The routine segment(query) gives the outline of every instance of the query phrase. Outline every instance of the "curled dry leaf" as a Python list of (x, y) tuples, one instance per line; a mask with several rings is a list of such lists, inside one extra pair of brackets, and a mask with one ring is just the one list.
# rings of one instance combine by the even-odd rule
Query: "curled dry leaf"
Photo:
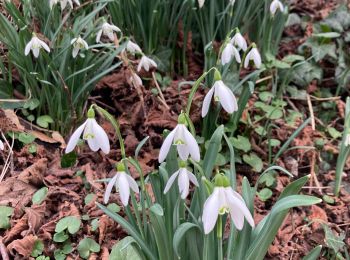
[(100, 258), (102, 260), (109, 260), (109, 251), (107, 247), (103, 246), (101, 249), (101, 253)]
[(40, 186), (43, 182), (43, 180), (45, 173), (47, 169), (47, 161), (49, 161), (45, 158), (42, 158), (37, 161), (32, 165), (23, 171), (19, 174), (18, 179), (24, 181), (24, 182), (32, 184), (36, 186)]
[(21, 233), (22, 232), (28, 229), (28, 220), (26, 216), (25, 216), (18, 220), (16, 220), (15, 224), (10, 228), (12, 229), (7, 230), (4, 237), (4, 242), (6, 243), (12, 240), (16, 237), (20, 235)]
[(30, 229), (31, 230), (35, 233), (34, 234), (37, 232), (43, 223), (46, 209), (46, 204), (44, 203), (40, 205), (34, 205), (30, 208), (26, 208), (25, 211), (27, 215), (28, 221), (28, 225)]
[(322, 227), (321, 224), (324, 223), (328, 223), (328, 219), (327, 214), (323, 209), (315, 205), (312, 205), (311, 208), (311, 214), (309, 217), (310, 220), (313, 221), (312, 226), (313, 230), (317, 230), (317, 229)]
[(103, 187), (102, 183), (95, 182), (96, 178), (96, 172), (91, 168), (91, 164), (89, 162), (81, 167), (81, 170), (85, 171), (85, 176), (87, 180), (93, 188), (97, 189), (98, 190), (102, 190), (103, 188)]
[(22, 206), (26, 206), (31, 200), (32, 195), (36, 192), (37, 189), (31, 185), (23, 181), (16, 178), (12, 177), (8, 178), (4, 181), (0, 183), (0, 205), (6, 205), (15, 206), (19, 204), (19, 202)]
[(32, 235), (28, 235), (22, 239), (19, 239), (15, 240), (8, 245), (7, 248), (12, 256), (20, 255), (21, 256), (25, 259), (28, 259), (31, 254), (32, 253), (35, 241), (38, 239), (37, 236)]

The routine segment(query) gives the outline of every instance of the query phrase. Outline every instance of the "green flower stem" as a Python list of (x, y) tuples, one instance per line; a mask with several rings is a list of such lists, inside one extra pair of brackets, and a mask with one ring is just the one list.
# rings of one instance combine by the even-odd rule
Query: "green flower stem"
[(223, 243), (222, 238), (222, 218), (221, 214), (218, 218), (217, 226), (217, 230), (218, 246), (218, 260), (223, 260), (223, 254), (222, 241)]

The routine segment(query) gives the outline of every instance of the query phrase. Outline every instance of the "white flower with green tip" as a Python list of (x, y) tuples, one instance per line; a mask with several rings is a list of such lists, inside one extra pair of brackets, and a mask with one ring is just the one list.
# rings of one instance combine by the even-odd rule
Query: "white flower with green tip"
[[(204, 233), (209, 234), (213, 229), (217, 221), (219, 215), (224, 215), (225, 213), (229, 213), (234, 224), (238, 230), (242, 230), (244, 223), (245, 218), (252, 227), (255, 226), (253, 218), (243, 199), (240, 194), (236, 192), (229, 186), (229, 182), (226, 176), (220, 175), (222, 176), (217, 176), (215, 181), (216, 185), (212, 193), (204, 203), (202, 220), (204, 228)], [(218, 182), (217, 179), (221, 179)]]
[(73, 49), (72, 54), (73, 58), (77, 58), (76, 57), (81, 49), (86, 49), (87, 51), (89, 47), (88, 46), (87, 42), (79, 36), (78, 38), (75, 38), (71, 40), (71, 44), (73, 45)]
[(38, 38), (34, 33), (32, 39), (28, 42), (25, 48), (25, 56), (27, 56), (31, 50), (35, 58), (38, 58), (40, 51), (41, 48), (45, 49), (48, 53), (50, 53), (50, 49), (48, 45), (43, 41)]
[(110, 41), (114, 41), (115, 38), (114, 33), (115, 32), (121, 32), (121, 30), (116, 26), (112, 24), (110, 24), (106, 22), (104, 22), (101, 27), (101, 28), (98, 32), (96, 38), (96, 42), (99, 43), (102, 35), (106, 35), (110, 40)]
[(0, 139), (0, 150), (4, 150), (4, 144)]
[(143, 55), (138, 65), (137, 70), (139, 73), (143, 67), (144, 69), (144, 70), (148, 72), (151, 67), (153, 67), (157, 68), (157, 65), (155, 61), (148, 57), (144, 55)]
[(200, 152), (199, 147), (196, 140), (188, 130), (185, 124), (186, 120), (184, 115), (180, 114), (178, 121), (178, 125), (171, 131), (165, 139), (161, 147), (159, 154), (159, 159), (158, 157), (160, 163), (165, 160), (170, 149), (173, 144), (176, 145), (177, 150), (181, 160), (186, 161), (190, 155), (194, 161), (200, 161)]
[(142, 51), (138, 44), (135, 43), (130, 40), (128, 40), (126, 47), (127, 51), (128, 51), (133, 54), (136, 53), (142, 53)]
[(284, 7), (282, 3), (278, 0), (273, 0), (271, 3), (270, 7), (270, 11), (272, 15), (273, 17), (278, 9), (282, 12), (284, 11)]
[(232, 113), (238, 110), (238, 106), (236, 98), (232, 92), (224, 83), (221, 79), (221, 74), (217, 71), (216, 70), (214, 78), (216, 79), (215, 83), (206, 95), (203, 102), (202, 109), (202, 117), (205, 117), (208, 113), (212, 97), (214, 96), (214, 100), (220, 103), (224, 110), (228, 113)]
[(139, 193), (139, 189), (137, 184), (135, 180), (129, 175), (125, 172), (125, 168), (123, 164), (124, 163), (119, 163), (117, 167), (117, 172), (115, 176), (110, 180), (107, 186), (104, 196), (104, 203), (107, 204), (113, 188), (114, 186), (119, 192), (119, 194), (123, 205), (127, 207), (128, 203), (130, 195), (130, 189), (132, 189), (135, 193)]
[(246, 56), (245, 59), (244, 64), (244, 68), (248, 68), (250, 60), (251, 62), (251, 59), (254, 63), (256, 68), (260, 68), (262, 63), (260, 54), (258, 50), (255, 46), (254, 43), (252, 48)]
[(73, 1), (76, 5), (80, 6), (80, 2), (77, 0), (50, 0), (49, 2), (51, 10), (54, 4), (55, 6), (55, 4), (60, 3), (61, 6), (61, 10), (64, 10), (67, 5), (67, 2), (72, 9), (73, 9)]
[(241, 34), (237, 28), (237, 30), (235, 34), (232, 38), (230, 42), (235, 46), (239, 47), (238, 48), (243, 50), (244, 51), (248, 50), (247, 49), (247, 43), (245, 39)]
[(90, 108), (88, 112), (88, 118), (82, 125), (78, 127), (72, 135), (68, 143), (66, 148), (65, 153), (69, 153), (74, 150), (78, 142), (81, 135), (83, 134), (83, 139), (86, 140), (91, 150), (95, 152), (101, 149), (107, 155), (110, 151), (110, 146), (109, 139), (106, 133), (102, 127), (97, 123), (95, 119), (95, 115), (94, 110)]
[(196, 187), (197, 185), (198, 188), (199, 184), (195, 175), (186, 169), (186, 166), (184, 162), (184, 165), (180, 165), (180, 169), (171, 175), (171, 176), (167, 182), (167, 183), (164, 190), (164, 194), (166, 194), (169, 190), (177, 177), (178, 177), (178, 185), (180, 194), (182, 199), (186, 199), (189, 193), (189, 189), (190, 183), (191, 181)]
[(230, 62), (231, 62), (232, 58), (235, 57), (235, 60), (238, 62), (236, 63), (241, 63), (241, 60), (240, 55), (238, 51), (233, 45), (234, 44), (228, 43), (225, 47), (222, 53), (221, 58), (222, 65), (224, 65)]

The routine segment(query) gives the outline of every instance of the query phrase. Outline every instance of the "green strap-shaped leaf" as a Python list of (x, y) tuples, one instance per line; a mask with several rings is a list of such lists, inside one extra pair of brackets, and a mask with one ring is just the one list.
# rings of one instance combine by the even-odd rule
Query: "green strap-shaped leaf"
[(209, 145), (204, 158), (203, 163), (203, 168), (206, 178), (210, 178), (211, 175), (213, 170), (220, 147), (222, 138), (224, 133), (224, 126), (222, 125), (216, 129), (211, 138), (209, 142)]
[(306, 256), (301, 259), (303, 260), (317, 260), (320, 254), (322, 249), (322, 245), (320, 245), (316, 247), (309, 252)]
[(180, 225), (175, 232), (173, 239), (173, 247), (176, 254), (180, 259), (181, 255), (179, 251), (181, 243), (185, 241), (185, 237), (188, 231), (189, 231), (196, 228), (196, 229), (200, 230), (200, 227), (193, 223), (187, 222)]

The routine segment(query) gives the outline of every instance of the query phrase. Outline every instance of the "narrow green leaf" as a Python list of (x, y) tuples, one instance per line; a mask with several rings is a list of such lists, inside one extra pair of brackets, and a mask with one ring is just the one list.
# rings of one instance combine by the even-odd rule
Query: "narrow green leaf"
[(203, 163), (203, 168), (206, 178), (210, 178), (212, 174), (217, 156), (218, 153), (221, 145), (221, 141), (224, 133), (224, 126), (222, 125), (216, 129), (211, 138), (209, 142), (209, 145), (204, 158)]

